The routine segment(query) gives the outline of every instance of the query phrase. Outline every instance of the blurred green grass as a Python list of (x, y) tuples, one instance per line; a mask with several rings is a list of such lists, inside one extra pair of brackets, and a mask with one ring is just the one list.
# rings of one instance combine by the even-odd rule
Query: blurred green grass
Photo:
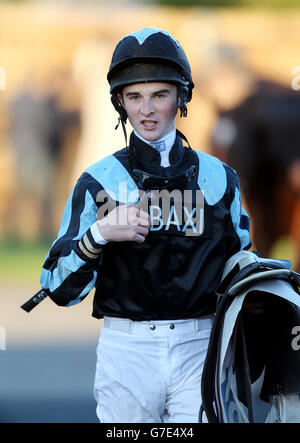
[(14, 241), (2, 242), (0, 240), (0, 282), (15, 283), (31, 283), (39, 285), (41, 269), (45, 258), (51, 245), (51, 242), (26, 243), (12, 242)]

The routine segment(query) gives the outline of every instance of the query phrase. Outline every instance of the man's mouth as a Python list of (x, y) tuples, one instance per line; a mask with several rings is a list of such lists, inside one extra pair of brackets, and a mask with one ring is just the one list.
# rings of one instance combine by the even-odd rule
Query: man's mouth
[(149, 129), (154, 128), (156, 126), (157, 122), (155, 121), (148, 120), (144, 120), (141, 122), (143, 126)]

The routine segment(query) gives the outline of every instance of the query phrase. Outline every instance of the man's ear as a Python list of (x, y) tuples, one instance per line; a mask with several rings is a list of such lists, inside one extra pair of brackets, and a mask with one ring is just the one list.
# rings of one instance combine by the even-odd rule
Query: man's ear
[(120, 102), (124, 109), (125, 109), (125, 107), (123, 97), (121, 93), (117, 93), (117, 97), (119, 102)]

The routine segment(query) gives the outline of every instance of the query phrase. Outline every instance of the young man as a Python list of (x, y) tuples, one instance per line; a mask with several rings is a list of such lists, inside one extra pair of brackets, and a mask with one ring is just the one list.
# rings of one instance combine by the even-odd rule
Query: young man
[(180, 44), (166, 31), (146, 28), (124, 37), (116, 46), (108, 74), (112, 102), (119, 114), (125, 135), (125, 123), (128, 118), (134, 130), (127, 147), (89, 167), (79, 179), (67, 203), (58, 237), (46, 258), (41, 277), (42, 287), (58, 305), (70, 306), (82, 301), (95, 285), (93, 316), (104, 320), (97, 352), (97, 365), (95, 379), (95, 392), (98, 418), (102, 422), (197, 422), (201, 401), (200, 381), (216, 303), (215, 291), (223, 271), (225, 261), (236, 252), (250, 246), (248, 217), (241, 207), (238, 178), (235, 172), (212, 156), (196, 151), (183, 145), (182, 138), (187, 141), (176, 128), (176, 115), (179, 108), (181, 117), (187, 115), (187, 102), (191, 100), (193, 85), (189, 63)]

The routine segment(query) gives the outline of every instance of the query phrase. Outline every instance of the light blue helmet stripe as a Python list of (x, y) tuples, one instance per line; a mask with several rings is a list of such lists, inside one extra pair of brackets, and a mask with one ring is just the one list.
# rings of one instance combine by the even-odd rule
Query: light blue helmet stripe
[(125, 38), (131, 36), (135, 37), (138, 41), (141, 46), (147, 38), (152, 35), (160, 32), (166, 35), (172, 39), (176, 44), (179, 48), (180, 46), (180, 45), (178, 41), (168, 32), (164, 30), (152, 28), (144, 28), (142, 29), (137, 31), (129, 34), (124, 37), (120, 40), (120, 42)]

